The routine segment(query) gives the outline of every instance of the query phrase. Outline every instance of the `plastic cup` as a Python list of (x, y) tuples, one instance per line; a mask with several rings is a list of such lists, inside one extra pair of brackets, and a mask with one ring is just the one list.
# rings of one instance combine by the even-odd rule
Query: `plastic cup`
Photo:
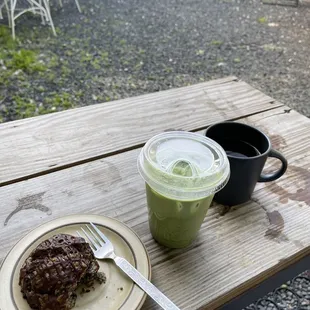
[(196, 237), (212, 201), (214, 194), (225, 186), (229, 178), (230, 173), (229, 162), (225, 152), (221, 146), (214, 141), (204, 136), (194, 133), (179, 131), (172, 131), (157, 135), (150, 139), (142, 149), (138, 159), (138, 169), (146, 184), (146, 190), (150, 229), (153, 237), (158, 243), (171, 248), (181, 248), (189, 246)]

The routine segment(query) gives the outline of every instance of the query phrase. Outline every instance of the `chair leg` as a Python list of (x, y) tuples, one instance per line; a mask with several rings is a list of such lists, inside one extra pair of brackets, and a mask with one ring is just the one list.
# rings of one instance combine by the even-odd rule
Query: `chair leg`
[(8, 15), (12, 31), (12, 37), (14, 41), (15, 39), (15, 20), (14, 16), (15, 12), (16, 2), (18, 0), (9, 0), (10, 2), (10, 6), (8, 10)]
[(11, 21), (11, 17), (8, 4), (7, 1), (9, 0), (4, 0), (5, 6), (7, 12), (7, 16), (10, 29), (12, 26)]
[(13, 40), (15, 40), (15, 24), (14, 13), (12, 9), (11, 14), (11, 21), (12, 35)]
[[(46, 24), (45, 17), (41, 12), (40, 16), (41, 14), (41, 21), (42, 25), (45, 25)], [(42, 5), (42, 0), (39, 0), (39, 3), (41, 7)]]
[(81, 10), (81, 8), (78, 0), (75, 0), (75, 2), (79, 12), (79, 13), (83, 12)]
[(3, 19), (3, 15), (2, 11), (3, 7), (4, 7), (8, 6), (6, 4), (6, 0), (3, 0), (3, 2), (0, 6), (0, 19)]
[(53, 22), (50, 12), (48, 1), (49, 0), (43, 0), (43, 4), (44, 2), (45, 9), (47, 16), (48, 19), (53, 32), (54, 36), (58, 36), (57, 35)]
[[(50, 0), (48, 0), (46, 1), (47, 9), (49, 12), (50, 12)], [(47, 16), (45, 17), (47, 18)], [(50, 14), (51, 14), (52, 13), (50, 13)], [(47, 20), (48, 19), (46, 19), (46, 20)]]

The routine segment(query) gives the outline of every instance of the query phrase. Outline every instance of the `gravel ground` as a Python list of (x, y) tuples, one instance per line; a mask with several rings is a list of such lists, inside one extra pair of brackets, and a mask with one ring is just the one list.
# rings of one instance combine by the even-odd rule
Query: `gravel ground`
[[(33, 116), (81, 106), (93, 104), (196, 83), (229, 75), (235, 75), (309, 117), (310, 113), (310, 89), (308, 85), (310, 69), (309, 53), (310, 43), (310, 5), (304, 2), (300, 8), (265, 5), (257, 0), (80, 0), (83, 12), (79, 14), (72, 0), (66, 0), (63, 10), (54, 4), (52, 11), (53, 18), (58, 34), (57, 38), (53, 37), (49, 28), (40, 24), (40, 19), (30, 14), (25, 15), (17, 21), (17, 42), (11, 42), (8, 29), (0, 25), (0, 122)], [(1, 20), (2, 25), (6, 24), (7, 20)]]
[(274, 291), (269, 293), (254, 304), (249, 305), (248, 307), (242, 310), (310, 310), (310, 270), (307, 270), (290, 281), (278, 288)]

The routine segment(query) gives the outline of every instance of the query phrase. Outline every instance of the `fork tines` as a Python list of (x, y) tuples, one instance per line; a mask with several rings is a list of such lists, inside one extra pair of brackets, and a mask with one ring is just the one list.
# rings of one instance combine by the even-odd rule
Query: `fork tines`
[(77, 233), (78, 235), (83, 238), (86, 239), (92, 248), (93, 250), (97, 250), (101, 247), (110, 242), (106, 236), (102, 233), (96, 225), (91, 222), (90, 221), (90, 226), (91, 224), (92, 228), (88, 225), (87, 224), (85, 225), (88, 231), (87, 231), (82, 227), (81, 226), (81, 230), (85, 236), (85, 238), (78, 230)]

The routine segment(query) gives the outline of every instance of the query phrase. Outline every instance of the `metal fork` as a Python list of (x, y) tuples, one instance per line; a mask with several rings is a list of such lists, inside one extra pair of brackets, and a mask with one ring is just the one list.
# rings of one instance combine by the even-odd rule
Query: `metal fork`
[(150, 282), (124, 258), (116, 256), (113, 245), (107, 237), (92, 223), (89, 224), (93, 227), (91, 228), (87, 225), (86, 225), (88, 232), (81, 227), (81, 230), (85, 236), (85, 237), (78, 231), (77, 232), (78, 235), (83, 238), (86, 237), (97, 259), (112, 259), (119, 268), (125, 273), (143, 290), (156, 302), (165, 310), (181, 310), (171, 301)]

